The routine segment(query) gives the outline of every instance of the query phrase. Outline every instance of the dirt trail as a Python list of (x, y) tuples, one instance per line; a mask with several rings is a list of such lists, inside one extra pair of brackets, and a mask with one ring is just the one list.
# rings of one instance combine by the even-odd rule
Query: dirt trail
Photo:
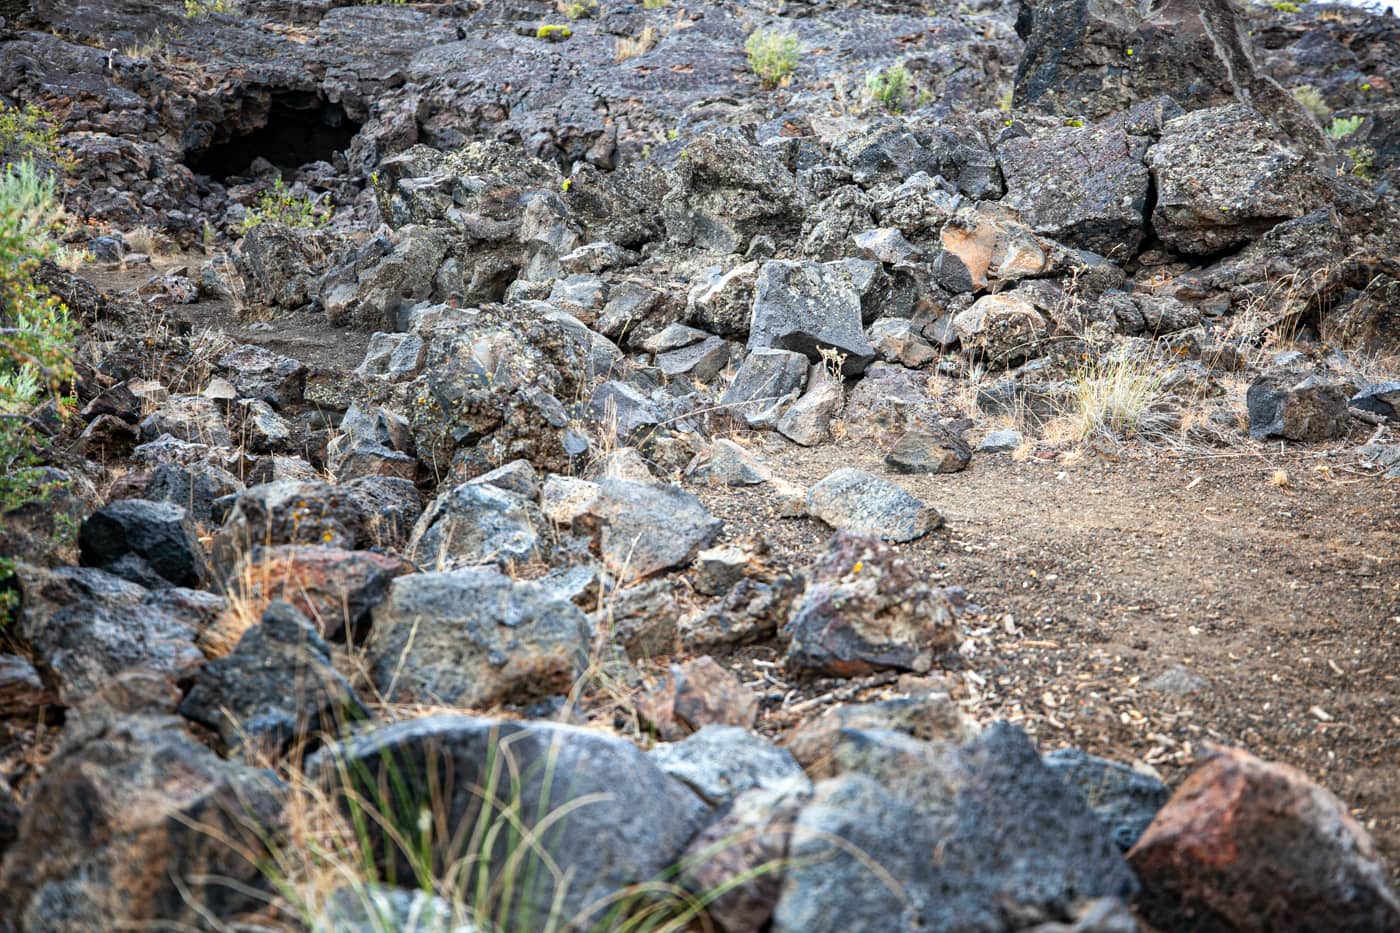
[[(977, 455), (965, 473), (925, 477), (890, 476), (944, 513), (948, 528), (905, 548), (934, 580), (964, 587), (981, 608), (963, 675), (978, 717), (1021, 720), (1045, 747), (1073, 745), (1120, 760), (1151, 763), (1169, 782), (1180, 776), (1204, 741), (1240, 745), (1264, 757), (1294, 764), (1338, 793), (1372, 832), (1393, 867), (1400, 861), (1400, 484), (1352, 472), (1351, 457), (1315, 450), (1271, 451), (1189, 456), (1157, 451), (1117, 462), (1016, 462), (1007, 454)], [(813, 521), (756, 517), (753, 491), (701, 494), (733, 533), (764, 534), (779, 554), (799, 565), (815, 556), (828, 532)], [(839, 447), (766, 453), (777, 475), (806, 485), (842, 464), (890, 475), (872, 448), (848, 443)], [(1290, 477), (1288, 487), (1271, 482), (1280, 468)]]

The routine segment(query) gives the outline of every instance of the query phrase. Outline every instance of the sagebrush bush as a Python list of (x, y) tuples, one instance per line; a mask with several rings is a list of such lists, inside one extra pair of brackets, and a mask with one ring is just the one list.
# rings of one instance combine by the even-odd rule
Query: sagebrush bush
[(329, 218), (327, 210), (313, 196), (299, 196), (293, 193), (279, 176), (272, 185), (261, 194), (253, 207), (249, 209), (244, 222), (245, 230), (270, 222), (279, 223), (292, 227), (316, 227), (325, 224)]
[(749, 35), (745, 47), (750, 68), (760, 79), (765, 86), (770, 88), (785, 85), (790, 79), (798, 63), (801, 50), (800, 42), (794, 34), (775, 29), (759, 29)]
[(866, 79), (866, 91), (872, 102), (891, 113), (898, 113), (908, 108), (914, 99), (915, 91), (913, 82), (903, 62), (899, 62), (885, 69), (869, 74)]
[[(58, 251), (53, 234), (61, 216), (54, 179), (27, 160), (6, 167), (0, 175), (0, 515), (44, 497), (49, 493), (36, 455), (43, 441), (33, 428), (32, 413), (40, 403), (59, 396), (73, 377), (73, 343), (75, 327), (62, 303), (34, 282), (33, 273), (40, 261)], [(0, 578), (9, 575), (9, 557), (0, 557)], [(6, 598), (0, 593), (0, 623), (7, 617)]]

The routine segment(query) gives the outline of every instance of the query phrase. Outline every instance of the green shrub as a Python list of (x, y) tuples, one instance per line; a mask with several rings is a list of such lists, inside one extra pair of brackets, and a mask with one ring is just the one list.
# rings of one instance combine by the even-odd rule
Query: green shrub
[(1358, 177), (1369, 180), (1374, 177), (1374, 171), (1376, 155), (1375, 151), (1372, 147), (1365, 145), (1359, 145), (1345, 149), (1343, 154), (1351, 164), (1350, 172)]
[(800, 42), (794, 34), (774, 29), (759, 29), (749, 35), (745, 44), (749, 67), (760, 79), (765, 87), (771, 88), (786, 85), (795, 69), (801, 52)]
[[(59, 396), (64, 385), (74, 377), (72, 347), (76, 329), (62, 303), (35, 283), (32, 275), (40, 260), (57, 252), (53, 235), (61, 215), (54, 179), (27, 160), (7, 166), (0, 176), (0, 515), (47, 496), (52, 490), (44, 482), (37, 454), (43, 442), (32, 426), (31, 413), (40, 403)], [(13, 567), (7, 559), (0, 559), (0, 578), (5, 578)], [(6, 619), (8, 599), (0, 594), (0, 623)]]
[(1356, 115), (1348, 118), (1337, 117), (1333, 119), (1326, 131), (1328, 136), (1333, 139), (1340, 139), (1354, 134), (1360, 127), (1364, 121), (1364, 117)]
[(228, 0), (184, 0), (185, 15), (189, 18), (198, 18), (210, 14), (220, 14), (232, 12), (232, 3)]
[(560, 42), (566, 40), (572, 36), (572, 29), (566, 25), (556, 24), (548, 24), (539, 26), (536, 32), (536, 38), (554, 42)]
[(594, 17), (599, 14), (599, 0), (568, 0), (559, 4), (560, 11), (571, 20)]
[(274, 222), (293, 227), (316, 227), (325, 224), (330, 217), (315, 197), (294, 195), (279, 176), (270, 188), (262, 193), (254, 207), (250, 209), (244, 222), (244, 230), (250, 229), (262, 223)]
[(52, 113), (42, 107), (31, 103), (21, 108), (8, 107), (0, 101), (0, 155), (16, 161), (32, 158), (53, 160), (66, 170), (71, 167), (71, 158), (59, 143), (59, 126)]
[(914, 99), (915, 93), (914, 84), (903, 62), (899, 62), (881, 71), (871, 73), (866, 80), (866, 92), (870, 99), (888, 112), (899, 113), (906, 109)]
[(1290, 92), (1294, 99), (1312, 113), (1319, 122), (1324, 121), (1330, 116), (1330, 109), (1325, 100), (1316, 87), (1304, 84), (1293, 87)]
[(1281, 0), (1281, 2), (1276, 2), (1271, 5), (1275, 11), (1292, 14), (1300, 12), (1300, 5), (1290, 0)]

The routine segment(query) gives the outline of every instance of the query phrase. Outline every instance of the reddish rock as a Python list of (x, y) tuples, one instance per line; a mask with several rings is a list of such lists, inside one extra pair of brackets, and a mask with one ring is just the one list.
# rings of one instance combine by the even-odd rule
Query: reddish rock
[(226, 584), (247, 609), (240, 613), (254, 619), (260, 618), (270, 603), (277, 600), (288, 601), (315, 624), (323, 638), (336, 638), (348, 627), (354, 629), (368, 622), (369, 611), (383, 599), (393, 579), (414, 569), (407, 561), (372, 552), (349, 550), (333, 547), (284, 545), (256, 548), (241, 559)]
[(680, 738), (707, 725), (736, 725), (751, 729), (756, 719), (759, 698), (741, 683), (733, 674), (708, 656), (702, 656), (684, 664), (671, 666), (670, 672), (657, 688), (639, 701), (640, 712), (653, 726), (663, 739), (672, 740)]
[(894, 549), (875, 536), (842, 531), (833, 536), (811, 573), (808, 588), (794, 605), (784, 633), (791, 639), (785, 661), (791, 671), (850, 677), (885, 669), (925, 672), (932, 667), (934, 655), (954, 648), (960, 637), (954, 605), (940, 588), (930, 586)]
[(1163, 931), (1222, 929), (1241, 931), (1314, 930), (1321, 931), (1400, 931), (1400, 902), (1388, 887), (1386, 870), (1369, 836), (1334, 795), (1291, 766), (1266, 762), (1240, 750), (1220, 748), (1186, 779), (1127, 856), (1145, 888), (1140, 905), (1149, 922)]

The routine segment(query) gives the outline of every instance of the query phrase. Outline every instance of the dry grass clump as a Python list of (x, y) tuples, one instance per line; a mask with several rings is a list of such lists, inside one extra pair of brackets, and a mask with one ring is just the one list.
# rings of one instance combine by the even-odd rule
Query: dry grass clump
[(614, 57), (616, 62), (623, 62), (640, 56), (651, 50), (656, 44), (659, 38), (656, 29), (651, 26), (646, 26), (638, 36), (619, 38), (616, 43)]
[(1166, 395), (1162, 387), (1171, 369), (1148, 355), (1120, 351), (1083, 360), (1070, 378), (1073, 395), (1067, 409), (1056, 425), (1070, 441), (1106, 440), (1115, 442), (1134, 438), (1143, 432), (1145, 416)]

